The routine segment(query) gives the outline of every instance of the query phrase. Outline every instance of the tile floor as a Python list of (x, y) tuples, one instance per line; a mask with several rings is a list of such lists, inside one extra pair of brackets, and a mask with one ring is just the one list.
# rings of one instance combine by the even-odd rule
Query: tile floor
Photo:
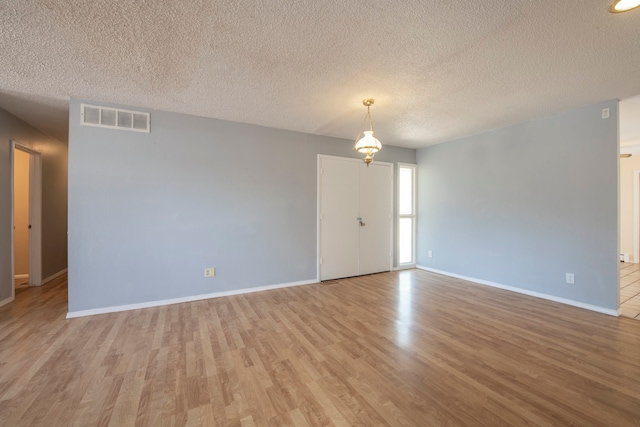
[(640, 264), (632, 263), (624, 263), (620, 262), (620, 314), (622, 317), (633, 318), (640, 320)]

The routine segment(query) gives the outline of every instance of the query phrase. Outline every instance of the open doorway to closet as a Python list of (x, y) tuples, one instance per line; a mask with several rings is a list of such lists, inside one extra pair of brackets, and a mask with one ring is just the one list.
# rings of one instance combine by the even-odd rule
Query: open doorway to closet
[(13, 257), (14, 297), (16, 287), (31, 286), (38, 286), (42, 284), (41, 261), (41, 154), (12, 140), (12, 183), (13, 225), (12, 229)]
[(13, 242), (14, 250), (14, 281), (16, 289), (28, 286), (29, 280), (29, 225), (30, 221), (29, 212), (29, 175), (30, 157), (29, 153), (17, 149), (14, 151), (13, 172), (13, 196), (14, 238)]

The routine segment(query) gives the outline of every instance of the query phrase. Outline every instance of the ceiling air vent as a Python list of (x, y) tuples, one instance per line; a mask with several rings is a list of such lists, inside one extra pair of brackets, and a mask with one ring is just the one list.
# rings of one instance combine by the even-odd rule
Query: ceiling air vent
[(150, 113), (103, 107), (85, 104), (81, 104), (81, 124), (87, 126), (91, 126), (107, 128), (111, 128), (142, 132), (150, 132)]

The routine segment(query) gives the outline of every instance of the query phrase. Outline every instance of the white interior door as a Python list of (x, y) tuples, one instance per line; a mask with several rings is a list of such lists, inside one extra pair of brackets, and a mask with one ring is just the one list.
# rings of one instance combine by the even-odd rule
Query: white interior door
[(327, 280), (358, 275), (358, 267), (359, 251), (357, 218), (359, 210), (358, 193), (359, 170), (351, 161), (332, 158), (320, 158), (320, 243), (320, 280)]
[(391, 270), (392, 196), (392, 164), (377, 162), (367, 167), (361, 160), (354, 159), (320, 156), (319, 169), (319, 280), (329, 280)]
[(391, 225), (392, 221), (391, 174), (391, 167), (385, 164), (374, 163), (368, 167), (364, 164), (360, 164), (360, 189), (359, 193), (360, 213), (364, 225), (359, 228), (360, 233), (359, 240), (360, 266), (359, 271), (360, 275), (389, 271), (391, 266)]
[(29, 286), (38, 286), (42, 285), (42, 251), (41, 247), (42, 229), (41, 225), (42, 221), (42, 163), (41, 154), (36, 152), (31, 152), (30, 159), (29, 202)]

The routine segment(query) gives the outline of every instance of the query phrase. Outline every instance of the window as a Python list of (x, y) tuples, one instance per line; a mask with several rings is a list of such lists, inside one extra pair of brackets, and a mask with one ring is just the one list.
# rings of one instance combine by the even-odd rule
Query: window
[(398, 215), (397, 219), (398, 227), (398, 252), (398, 267), (415, 265), (415, 252), (416, 192), (416, 166), (408, 164), (398, 164), (398, 204), (397, 209)]

